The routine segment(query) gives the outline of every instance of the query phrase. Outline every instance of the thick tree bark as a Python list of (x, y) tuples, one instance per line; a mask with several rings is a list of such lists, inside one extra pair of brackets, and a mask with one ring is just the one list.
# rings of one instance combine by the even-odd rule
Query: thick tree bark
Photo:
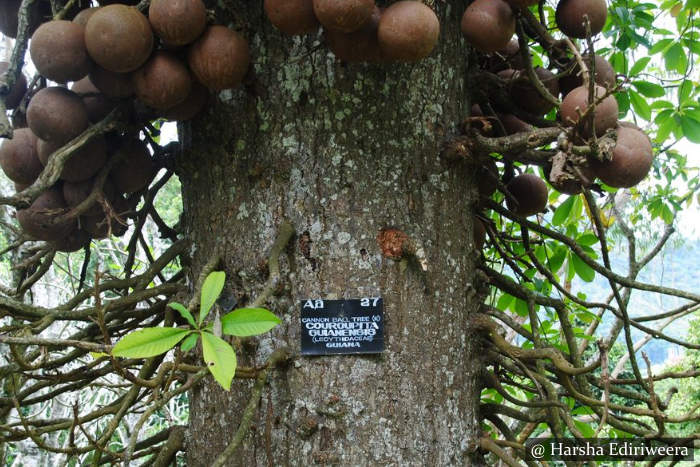
[[(419, 64), (372, 66), (339, 64), (324, 47), (313, 51), (315, 38), (294, 39), (280, 36), (264, 18), (260, 2), (233, 1), (233, 7), (250, 40), (254, 63), (248, 84), (192, 124), (191, 147), (178, 162), (183, 187), (186, 230), (194, 241), (194, 277), (215, 251), (220, 252), (228, 276), (227, 290), (235, 294), (239, 307), (256, 298), (265, 283), (267, 255), (283, 219), (290, 220), (297, 232), (281, 260), (282, 286), (267, 306), (284, 321), (275, 331), (245, 344), (238, 351), (240, 365), (262, 365), (275, 348), (286, 346), (300, 353), (300, 301), (307, 298), (358, 298), (377, 295), (385, 298), (386, 352), (375, 356), (297, 357), (290, 366), (272, 371), (249, 435), (228, 465), (460, 465), (478, 462), (474, 452), (479, 431), (477, 419), (480, 363), (477, 342), (469, 332), (468, 317), (478, 309), (474, 264), (478, 256), (472, 241), (473, 174), (469, 167), (444, 161), (439, 154), (443, 141), (466, 115), (467, 53), (458, 28), (465, 2), (435, 2), (443, 26), (439, 49)], [(188, 466), (207, 466), (225, 449), (237, 429), (253, 383), (235, 380), (230, 393), (223, 392), (211, 378), (191, 393), (190, 425), (187, 437)], [(424, 246), (428, 262), (426, 273), (413, 261), (397, 262), (382, 257), (376, 237), (380, 228), (394, 226)]]

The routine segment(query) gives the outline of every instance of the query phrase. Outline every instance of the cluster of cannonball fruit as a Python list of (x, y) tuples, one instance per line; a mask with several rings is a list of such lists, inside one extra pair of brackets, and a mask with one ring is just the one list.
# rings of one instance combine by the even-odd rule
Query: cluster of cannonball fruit
[[(33, 184), (56, 151), (121, 105), (139, 106), (150, 119), (159, 118), (181, 121), (191, 119), (207, 105), (211, 92), (236, 87), (241, 83), (249, 67), (248, 41), (238, 33), (223, 26), (207, 26), (207, 12), (202, 0), (151, 0), (147, 16), (131, 5), (109, 1), (101, 2), (103, 6), (83, 9), (71, 20), (50, 20), (37, 26), (32, 34), (29, 49), (34, 66), (44, 78), (60, 85), (45, 87), (32, 95), (26, 109), (27, 128), (16, 128), (12, 139), (4, 141), (0, 148), (0, 165), (19, 191)], [(145, 142), (135, 132), (121, 131), (95, 137), (70, 156), (63, 168), (58, 183), (40, 195), (29, 208), (17, 210), (17, 218), (24, 233), (35, 239), (51, 242), (59, 251), (76, 251), (93, 239), (126, 233), (125, 216), (133, 212), (139, 199), (157, 172), (157, 167)], [(102, 202), (94, 201), (80, 216), (67, 214), (90, 196), (101, 170), (110, 158), (116, 158), (102, 189)], [(22, 75), (5, 99), (10, 110), (18, 105), (27, 91), (26, 79)], [(18, 5), (3, 8), (16, 8), (7, 15), (16, 17)], [(0, 63), (0, 74), (8, 68), (8, 63)]]
[(341, 60), (348, 62), (411, 62), (423, 59), (430, 54), (438, 41), (440, 29), (439, 20), (431, 8), (419, 1), (398, 1), (383, 9), (379, 8), (373, 0), (265, 0), (264, 9), (271, 23), (285, 35), (302, 35), (316, 32), (323, 25), (325, 41), (330, 50)]
[[(563, 181), (550, 178), (550, 183), (560, 192), (575, 194), (593, 182), (596, 177), (610, 186), (620, 188), (632, 187), (644, 179), (652, 166), (653, 150), (650, 140), (639, 128), (618, 121), (619, 108), (616, 99), (608, 93), (616, 84), (616, 75), (611, 65), (603, 57), (583, 55), (582, 59), (589, 69), (594, 68), (594, 93), (596, 104), (593, 112), (587, 112), (591, 90), (584, 83), (578, 62), (573, 58), (557, 65), (558, 73), (539, 66), (533, 70), (548, 92), (554, 97), (563, 96), (557, 118), (563, 126), (573, 127), (575, 144), (585, 145), (593, 138), (613, 132), (616, 140), (611, 160), (601, 161), (593, 157), (575, 168), (582, 177)], [(461, 26), (464, 36), (473, 47), (484, 54), (486, 67), (501, 78), (513, 104), (520, 110), (522, 119), (504, 110), (500, 113), (496, 102), (493, 106), (506, 135), (531, 131), (535, 126), (526, 121), (528, 115), (535, 121), (554, 109), (554, 104), (542, 96), (528, 76), (518, 42), (514, 37), (517, 10), (537, 4), (537, 0), (474, 0), (464, 12)], [(556, 9), (555, 19), (558, 29), (567, 36), (573, 38), (584, 38), (601, 32), (607, 17), (607, 6), (605, 0), (560, 0)], [(510, 209), (520, 216), (529, 216), (546, 210), (548, 191), (546, 183), (536, 175), (525, 173), (508, 180), (506, 201)], [(496, 191), (498, 172), (496, 164), (492, 162), (481, 168), (479, 192), (482, 197), (488, 198)], [(475, 240), (483, 245), (483, 224), (477, 220)], [(477, 105), (472, 108), (472, 116), (483, 117), (482, 109)]]

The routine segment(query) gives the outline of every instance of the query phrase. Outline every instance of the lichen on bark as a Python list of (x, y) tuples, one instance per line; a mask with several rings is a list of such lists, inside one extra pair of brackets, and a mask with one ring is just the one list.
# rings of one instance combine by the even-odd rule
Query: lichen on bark
[[(480, 363), (476, 339), (470, 335), (468, 317), (478, 309), (478, 298), (474, 293), (476, 252), (472, 241), (473, 174), (468, 166), (440, 159), (441, 145), (467, 114), (467, 54), (459, 30), (459, 15), (465, 5), (435, 4), (443, 25), (440, 45), (429, 58), (416, 64), (348, 65), (340, 63), (313, 37), (290, 39), (279, 35), (264, 19), (261, 5), (236, 0), (226, 5), (245, 21), (254, 61), (246, 86), (233, 92), (193, 123), (191, 145), (178, 162), (178, 172), (183, 184), (185, 229), (196, 245), (194, 274), (215, 250), (222, 254), (229, 279), (226, 286), (242, 305), (256, 298), (266, 280), (265, 260), (282, 219), (290, 220), (298, 233), (281, 259), (282, 286), (266, 305), (284, 321), (274, 332), (247, 343), (238, 350), (241, 364), (260, 365), (277, 347), (286, 346), (299, 353), (300, 301), (307, 298), (336, 298), (385, 297), (386, 352), (375, 356), (297, 358), (291, 365), (271, 373), (251, 432), (230, 465), (306, 465), (317, 463), (348, 465), (459, 465), (474, 462), (473, 449), (479, 430), (477, 419)], [(222, 392), (211, 379), (190, 394), (191, 412), (187, 441), (189, 465), (207, 465), (225, 448), (236, 429), (252, 383), (236, 381), (230, 393)], [(428, 266), (427, 272), (409, 261), (407, 267), (382, 256), (376, 237), (383, 227), (397, 227), (422, 244)]]

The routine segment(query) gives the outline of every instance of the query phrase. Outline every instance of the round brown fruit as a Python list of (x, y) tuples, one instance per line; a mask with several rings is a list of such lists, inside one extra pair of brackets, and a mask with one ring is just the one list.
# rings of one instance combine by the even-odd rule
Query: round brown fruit
[(23, 231), (30, 236), (38, 240), (51, 241), (59, 240), (65, 237), (72, 231), (76, 224), (75, 220), (65, 220), (61, 222), (56, 221), (58, 217), (67, 212), (67, 207), (62, 195), (61, 190), (56, 187), (52, 187), (44, 192), (33, 202), (29, 208), (17, 211), (17, 219)]
[(133, 193), (147, 187), (155, 175), (157, 170), (146, 145), (143, 141), (136, 139), (131, 139), (122, 146), (118, 150), (114, 156), (119, 158), (119, 162), (117, 162), (110, 173), (111, 178), (114, 183), (116, 190), (120, 193)]
[(561, 32), (570, 37), (579, 38), (586, 38), (587, 32), (584, 18), (587, 16), (589, 21), (591, 35), (596, 35), (601, 31), (605, 24), (607, 16), (607, 9), (606, 0), (560, 0), (556, 8), (555, 21)]
[[(595, 69), (595, 83), (607, 89), (615, 84), (616, 74), (611, 64), (604, 58), (596, 54), (594, 59)], [(559, 86), (563, 96), (575, 88), (583, 85), (583, 78), (580, 74), (580, 68), (577, 61), (573, 60), (569, 66), (563, 71), (569, 74), (559, 79)], [(584, 55), (583, 61), (589, 69), (591, 64), (590, 55)]]
[(206, 27), (207, 15), (206, 9), (202, 0), (151, 0), (149, 11), (149, 20), (156, 34), (168, 45), (179, 46), (191, 43), (199, 37)]
[(147, 105), (157, 110), (165, 110), (182, 102), (189, 95), (192, 85), (189, 71), (182, 62), (169, 52), (158, 51), (140, 68), (133, 73), (134, 88), (139, 99)]
[[(571, 91), (563, 100), (560, 107), (561, 117), (564, 124), (572, 126), (578, 124), (579, 118), (579, 112), (584, 113), (589, 104), (589, 91), (588, 87), (580, 86)], [(601, 136), (608, 130), (613, 128), (617, 125), (618, 109), (618, 104), (616, 99), (611, 94), (596, 106), (593, 121), (595, 125), (595, 132), (596, 136)], [(583, 137), (588, 138), (592, 136), (591, 119), (587, 118), (580, 130)], [(596, 84), (595, 89), (596, 100), (606, 94), (606, 89)]]
[(134, 94), (133, 82), (130, 73), (118, 73), (109, 71), (96, 65), (89, 75), (91, 81), (103, 94), (109, 98), (118, 99), (130, 97)]
[(66, 237), (51, 243), (51, 247), (58, 251), (68, 253), (79, 251), (90, 244), (91, 238), (89, 234), (85, 231), (76, 227), (76, 228), (69, 233)]
[(71, 86), (72, 91), (81, 97), (87, 111), (89, 120), (94, 123), (102, 120), (116, 107), (116, 103), (112, 101), (99, 91), (88, 76), (78, 81)]
[(314, 32), (319, 28), (319, 23), (314, 12), (312, 0), (264, 0), (264, 8), (267, 16), (271, 23), (284, 34), (291, 35), (301, 35)]
[(313, 0), (313, 10), (319, 22), (327, 29), (335, 30), (347, 33), (357, 30), (365, 24), (370, 18), (373, 12), (375, 4), (373, 0)]
[(461, 29), (468, 42), (477, 49), (483, 52), (495, 52), (506, 47), (515, 31), (515, 19), (511, 7), (502, 0), (475, 0), (466, 10), (462, 18)]
[(514, 115), (510, 114), (499, 114), (498, 116), (505, 130), (507, 135), (511, 135), (516, 133), (525, 132), (529, 132), (533, 130), (533, 127), (529, 124), (518, 118)]
[(146, 62), (151, 53), (153, 46), (153, 34), (147, 18), (135, 8), (120, 4), (115, 4), (101, 8), (90, 17), (85, 29), (85, 41), (89, 54), (96, 63), (107, 70), (120, 73), (130, 72), (136, 69)]
[[(545, 99), (531, 82), (525, 71), (518, 71), (517, 75), (511, 88), (511, 99), (522, 109), (534, 115), (543, 115), (550, 111), (554, 106), (554, 104)], [(559, 92), (559, 85), (556, 76), (550, 71), (544, 68), (537, 67), (534, 71), (540, 81), (552, 96), (558, 96)]]
[[(104, 137), (99, 136), (92, 139), (71, 155), (69, 159), (65, 161), (60, 177), (63, 180), (73, 182), (85, 180), (96, 174), (105, 164), (107, 157), (107, 146)], [(48, 142), (40, 139), (37, 144), (37, 150), (38, 156), (42, 164), (46, 165), (54, 152), (62, 147), (63, 143)]]
[[(21, 0), (2, 0), (0, 3), (0, 32), (5, 35), (12, 38), (16, 38), (18, 30), (18, 14), (21, 4)], [(31, 36), (41, 23), (52, 17), (51, 3), (48, 1), (34, 1), (31, 5), (29, 11), (29, 25), (28, 34)]]
[(43, 169), (43, 166), (40, 161), (37, 154), (36, 147), (37, 137), (27, 128), (13, 130), (13, 139), (3, 140), (0, 146), (0, 165), (7, 176), (9, 178), (16, 183), (27, 186), (32, 184), (38, 177)]
[(87, 8), (82, 10), (74, 17), (72, 21), (84, 27), (86, 26), (89, 20), (100, 7), (93, 7)]
[(544, 181), (536, 175), (527, 173), (514, 177), (507, 185), (507, 190), (511, 196), (506, 196), (507, 207), (516, 214), (525, 217), (539, 213), (545, 210), (548, 198), (548, 192), (547, 187)]
[(617, 141), (613, 153), (612, 160), (602, 162), (592, 158), (590, 162), (596, 176), (609, 186), (620, 188), (628, 188), (636, 185), (646, 177), (652, 165), (653, 159), (653, 148), (647, 135), (636, 128), (620, 127), (617, 131)]
[(127, 215), (131, 210), (126, 199), (121, 196), (116, 196), (108, 201), (114, 213), (118, 218), (111, 217), (109, 223), (104, 213), (96, 216), (87, 216), (81, 217), (81, 227), (90, 234), (92, 238), (99, 239), (107, 238), (110, 233), (115, 236), (120, 236), (127, 232), (128, 228), (126, 224), (127, 220)]
[[(5, 108), (9, 110), (15, 109), (19, 105), (27, 90), (27, 82), (24, 74), (20, 72), (18, 78), (10, 91), (5, 97)], [(0, 61), (0, 77), (9, 69), (9, 63), (4, 61)]]
[(89, 123), (87, 111), (80, 97), (71, 91), (61, 87), (50, 87), (40, 90), (31, 100), (27, 109), (27, 123), (37, 137), (49, 141), (59, 143), (65, 143), (82, 133), (88, 127)]
[(236, 87), (241, 83), (248, 69), (250, 61), (249, 49), (247, 40), (240, 34), (223, 26), (211, 26), (204, 33), (190, 48), (188, 55), (188, 63), (197, 80), (212, 90), (221, 90)]
[(172, 107), (161, 113), (162, 116), (168, 120), (175, 121), (186, 121), (192, 119), (204, 109), (209, 101), (210, 95), (209, 90), (198, 82), (193, 81), (191, 90), (186, 99), (182, 102)]
[(473, 219), (473, 232), (475, 248), (477, 250), (482, 250), (485, 243), (486, 237), (486, 229), (484, 224), (476, 215)]
[(30, 54), (33, 62), (40, 74), (50, 80), (60, 83), (79, 80), (87, 75), (92, 66), (92, 61), (88, 55), (85, 45), (85, 28), (75, 22), (63, 20), (54, 20), (43, 24), (38, 28), (32, 37), (30, 44)]
[(335, 54), (337, 58), (343, 61), (352, 63), (363, 62), (377, 62), (381, 61), (382, 57), (377, 35), (381, 14), (381, 10), (376, 6), (374, 12), (369, 22), (368, 20), (359, 30), (349, 33), (345, 33), (331, 30), (325, 30), (324, 35), (329, 49)]
[[(67, 204), (71, 209), (77, 206), (90, 196), (93, 190), (95, 182), (95, 178), (91, 178), (80, 182), (64, 182), (62, 189), (63, 196)], [(81, 214), (89, 217), (103, 214), (103, 209), (100, 203), (96, 201), (90, 204), (90, 207)], [(114, 198), (115, 194), (115, 190), (111, 181), (107, 179), (102, 188), (105, 199), (109, 200)]]
[(477, 177), (476, 177), (479, 195), (483, 198), (489, 198), (495, 193), (498, 187), (498, 182), (499, 176), (498, 167), (493, 159), (489, 158), (487, 162), (477, 170)]
[(494, 73), (496, 73), (505, 69), (522, 69), (525, 67), (524, 62), (520, 53), (518, 39), (514, 38), (509, 41), (505, 47), (491, 54), (487, 59), (483, 67)]
[(378, 32), (378, 40), (383, 56), (391, 60), (410, 62), (419, 60), (429, 55), (437, 43), (440, 31), (440, 22), (431, 8), (419, 1), (408, 0), (394, 3), (381, 14)]

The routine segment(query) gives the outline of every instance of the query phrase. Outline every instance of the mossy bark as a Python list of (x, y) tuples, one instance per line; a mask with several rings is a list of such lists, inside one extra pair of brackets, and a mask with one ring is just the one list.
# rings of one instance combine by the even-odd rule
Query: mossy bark
[[(430, 58), (411, 65), (347, 65), (336, 62), (325, 47), (315, 48), (319, 37), (293, 38), (281, 37), (265, 19), (260, 2), (228, 2), (249, 40), (254, 61), (246, 86), (227, 95), (193, 123), (186, 137), (190, 146), (177, 163), (182, 183), (187, 234), (193, 239), (194, 277), (215, 251), (221, 252), (228, 277), (226, 291), (236, 297), (239, 307), (256, 298), (267, 278), (266, 259), (282, 220), (290, 220), (297, 232), (281, 259), (282, 285), (267, 306), (284, 321), (271, 333), (252, 340), (238, 349), (239, 365), (262, 365), (275, 348), (286, 346), (300, 353), (300, 301), (309, 298), (358, 298), (377, 295), (385, 298), (386, 350), (382, 355), (297, 358), (287, 367), (272, 371), (249, 436), (228, 465), (460, 465), (478, 462), (473, 450), (480, 430), (477, 420), (480, 362), (476, 339), (470, 334), (467, 317), (478, 309), (474, 265), (478, 255), (472, 241), (473, 174), (469, 166), (447, 162), (440, 157), (441, 145), (467, 115), (467, 51), (458, 28), (465, 2), (435, 2), (442, 26), (440, 45)], [(188, 466), (208, 466), (233, 438), (253, 382), (236, 380), (229, 394), (220, 389), (211, 378), (191, 393), (190, 425), (187, 438)], [(425, 248), (428, 268), (426, 273), (413, 261), (395, 261), (382, 257), (376, 237), (382, 227), (397, 227)]]

